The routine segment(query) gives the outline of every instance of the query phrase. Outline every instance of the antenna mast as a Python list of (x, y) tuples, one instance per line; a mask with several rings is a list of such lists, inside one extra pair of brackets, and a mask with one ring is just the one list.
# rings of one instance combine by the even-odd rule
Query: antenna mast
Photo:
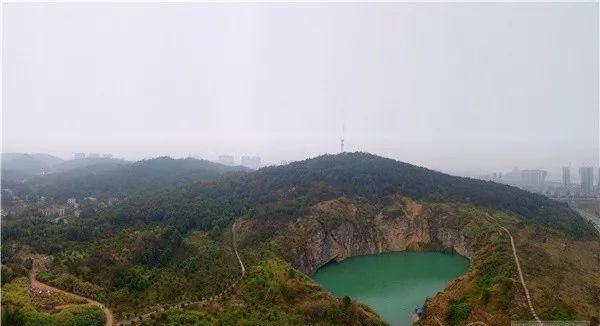
[(341, 146), (341, 153), (344, 153), (344, 131), (345, 127), (343, 123), (342, 127), (342, 131)]

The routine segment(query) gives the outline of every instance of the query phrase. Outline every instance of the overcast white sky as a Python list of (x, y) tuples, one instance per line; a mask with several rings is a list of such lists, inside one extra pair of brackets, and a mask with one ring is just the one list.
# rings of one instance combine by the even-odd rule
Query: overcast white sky
[(347, 151), (363, 150), (442, 170), (494, 169), (507, 170), (513, 166), (551, 169), (564, 165), (597, 164), (599, 147), (598, 3), (541, 3), (533, 4), (429, 3), (272, 4), (212, 3), (181, 4), (8, 4), (3, 5), (3, 124), (3, 152), (47, 152), (70, 158), (73, 152), (106, 152), (132, 159), (165, 154), (215, 159), (219, 154), (256, 155), (273, 162), (338, 152), (344, 123)]

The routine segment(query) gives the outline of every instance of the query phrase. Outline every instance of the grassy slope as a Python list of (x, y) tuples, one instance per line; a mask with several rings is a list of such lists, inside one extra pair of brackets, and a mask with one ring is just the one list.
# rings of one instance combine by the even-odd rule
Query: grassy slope
[[(511, 230), (515, 240), (521, 266), (537, 313), (542, 320), (600, 320), (600, 312), (597, 308), (600, 303), (600, 270), (597, 256), (600, 252), (600, 243), (599, 239), (576, 240), (552, 229), (521, 222), (518, 218), (498, 213), (493, 216)], [(532, 320), (516, 270), (508, 237), (486, 218), (486, 212), (478, 212), (466, 226), (467, 233), (474, 237), (478, 248), (472, 260), (472, 266), (466, 274), (449, 284), (445, 291), (439, 294), (426, 305), (426, 315), (421, 325), (439, 325), (436, 318), (449, 325), (463, 325), (471, 322), (482, 321), (492, 325), (502, 325), (509, 324), (511, 320)]]
[[(54, 294), (50, 297), (43, 298), (39, 297), (33, 298), (28, 294), (28, 283), (25, 277), (15, 279), (2, 287), (2, 320), (4, 324), (11, 325), (38, 325), (57, 326), (61, 325), (68, 326), (91, 326), (95, 325), (99, 326), (104, 325), (105, 321), (104, 313), (97, 307), (93, 306), (77, 305), (81, 303), (66, 296), (61, 294)], [(52, 313), (44, 312), (43, 308), (59, 306), (61, 305), (72, 305), (62, 308), (58, 313)]]
[(303, 274), (296, 271), (287, 263), (277, 258), (263, 260), (260, 264), (254, 265), (233, 295), (217, 302), (212, 303), (201, 310), (175, 310), (153, 316), (147, 319), (143, 324), (156, 326), (161, 325), (318, 325), (322, 326), (335, 325), (378, 325), (385, 326), (384, 322), (379, 319), (376, 314), (367, 307), (352, 301), (344, 301), (329, 294)]
[(600, 240), (578, 240), (567, 238), (553, 230), (537, 227), (533, 225), (520, 225), (513, 228), (513, 235), (516, 239), (516, 245), (519, 252), (523, 271), (528, 278), (527, 282), (534, 300), (537, 304), (536, 309), (541, 319), (550, 320), (568, 319), (587, 320), (593, 318), (600, 322), (600, 266)]

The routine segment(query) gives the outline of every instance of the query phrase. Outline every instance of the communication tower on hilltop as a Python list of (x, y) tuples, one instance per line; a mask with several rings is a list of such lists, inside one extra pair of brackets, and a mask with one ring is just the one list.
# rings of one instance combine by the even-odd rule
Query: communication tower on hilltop
[(344, 136), (345, 126), (343, 122), (342, 126), (342, 130), (341, 147), (341, 153), (344, 153)]

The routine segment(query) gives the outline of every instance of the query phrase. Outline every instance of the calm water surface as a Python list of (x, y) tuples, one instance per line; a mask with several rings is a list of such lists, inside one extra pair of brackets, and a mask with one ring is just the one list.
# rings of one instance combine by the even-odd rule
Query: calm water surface
[(349, 296), (353, 299), (367, 304), (378, 312), (381, 317), (393, 326), (410, 326), (410, 313), (418, 306), (422, 306), (427, 297), (432, 297), (444, 288), (447, 283), (467, 271), (469, 264), (468, 259), (455, 255), (432, 252), (395, 252), (386, 254), (352, 257), (340, 263), (330, 263), (324, 266), (313, 275), (313, 279), (331, 292), (339, 296)]

